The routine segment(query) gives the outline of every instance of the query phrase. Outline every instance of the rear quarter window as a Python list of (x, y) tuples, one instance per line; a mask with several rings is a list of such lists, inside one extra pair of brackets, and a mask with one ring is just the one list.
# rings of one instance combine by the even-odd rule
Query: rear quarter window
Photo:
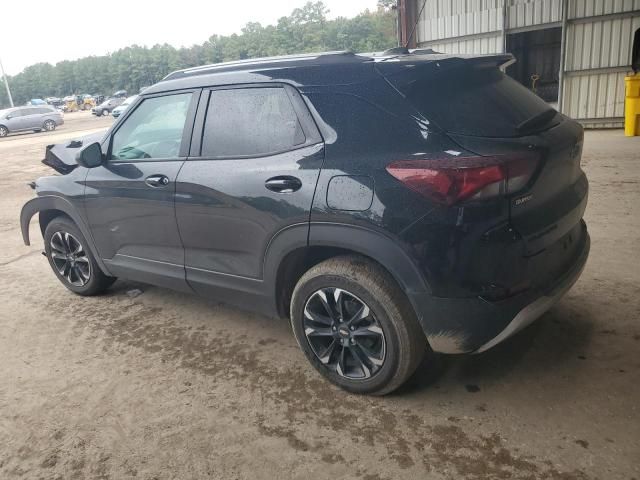
[(512, 137), (520, 135), (517, 127), (526, 121), (550, 109), (549, 105), (537, 96), (494, 66), (460, 66), (454, 69), (426, 74), (407, 85), (405, 93), (409, 101), (429, 120), (447, 132), (457, 134), (490, 137)]

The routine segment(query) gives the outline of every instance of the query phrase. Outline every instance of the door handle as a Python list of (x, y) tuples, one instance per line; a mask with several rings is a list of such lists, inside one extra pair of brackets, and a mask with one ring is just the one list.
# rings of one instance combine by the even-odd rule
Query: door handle
[(154, 188), (167, 186), (169, 183), (169, 179), (167, 176), (158, 174), (157, 175), (153, 175), (146, 178), (145, 180), (145, 184), (149, 186)]
[(279, 176), (277, 177), (273, 177), (269, 179), (265, 182), (265, 186), (267, 189), (277, 193), (292, 193), (298, 190), (302, 187), (302, 182), (298, 178), (290, 176)]

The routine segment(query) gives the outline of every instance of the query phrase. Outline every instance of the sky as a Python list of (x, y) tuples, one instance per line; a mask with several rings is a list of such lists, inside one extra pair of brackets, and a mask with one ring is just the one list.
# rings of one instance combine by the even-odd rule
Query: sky
[[(62, 60), (71, 60), (91, 55), (103, 55), (133, 44), (149, 46), (159, 43), (168, 43), (177, 47), (202, 43), (214, 34), (227, 35), (238, 32), (248, 22), (259, 22), (264, 25), (273, 24), (281, 17), (289, 15), (293, 9), (303, 6), (307, 0), (159, 0), (153, 1), (127, 0), (57, 0), (0, 0), (0, 58), (8, 75), (15, 75), (31, 64), (42, 62), (55, 63)], [(376, 0), (323, 0), (330, 10), (329, 19), (340, 16), (352, 17), (368, 8), (376, 8)]]

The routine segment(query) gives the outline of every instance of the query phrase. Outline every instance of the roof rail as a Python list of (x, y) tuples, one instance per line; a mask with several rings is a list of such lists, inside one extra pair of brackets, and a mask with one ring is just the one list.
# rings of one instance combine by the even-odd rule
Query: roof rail
[(179, 77), (197, 75), (227, 69), (231, 70), (235, 67), (239, 67), (295, 61), (295, 60), (316, 59), (329, 58), (337, 56), (355, 56), (354, 52), (347, 50), (342, 51), (334, 51), (315, 53), (296, 54), (268, 57), (264, 57), (254, 58), (217, 63), (177, 70), (165, 76), (162, 80), (168, 80)]

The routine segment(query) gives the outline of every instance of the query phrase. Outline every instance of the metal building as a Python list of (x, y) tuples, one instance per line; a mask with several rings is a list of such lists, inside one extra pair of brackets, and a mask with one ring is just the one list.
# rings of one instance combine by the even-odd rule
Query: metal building
[(507, 73), (553, 104), (562, 112), (578, 120), (586, 127), (623, 127), (624, 105), (624, 75), (631, 70), (631, 54), (634, 35), (640, 28), (640, 0), (398, 0), (400, 41), (411, 48), (425, 47), (446, 53), (513, 53), (518, 61), (507, 69)]

